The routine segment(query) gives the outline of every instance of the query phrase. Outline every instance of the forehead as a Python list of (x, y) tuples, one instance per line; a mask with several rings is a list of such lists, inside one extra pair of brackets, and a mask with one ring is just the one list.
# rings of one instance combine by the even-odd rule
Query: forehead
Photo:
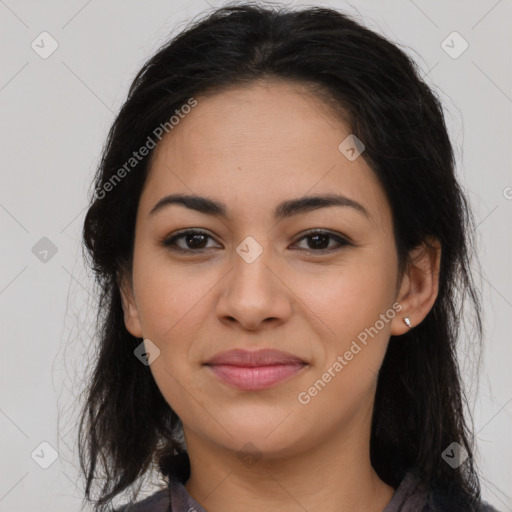
[(302, 85), (276, 81), (265, 81), (242, 87), (232, 87), (215, 94), (197, 97), (197, 106), (187, 115), (180, 122), (156, 149), (157, 154), (169, 149), (174, 153), (174, 158), (186, 157), (188, 163), (195, 158), (214, 157), (224, 160), (231, 159), (247, 164), (246, 158), (254, 159), (256, 153), (259, 162), (265, 161), (277, 163), (285, 158), (299, 161), (303, 158), (319, 158), (312, 150), (314, 146), (318, 146), (318, 151), (324, 151), (330, 146), (329, 154), (337, 156), (337, 142), (340, 132), (349, 133), (347, 128), (337, 117), (330, 107), (311, 94)]
[(141, 208), (148, 212), (163, 195), (178, 192), (214, 197), (228, 205), (230, 209), (248, 214), (256, 210), (267, 209), (283, 200), (311, 194), (341, 193), (364, 204), (374, 217), (382, 217), (388, 207), (384, 192), (373, 172), (361, 157), (353, 161), (348, 160), (339, 149), (340, 143), (350, 135), (350, 128), (329, 105), (298, 84), (278, 82), (265, 82), (243, 87), (234, 87), (212, 95), (195, 97), (197, 104), (163, 139), (155, 149), (148, 178), (141, 199)]

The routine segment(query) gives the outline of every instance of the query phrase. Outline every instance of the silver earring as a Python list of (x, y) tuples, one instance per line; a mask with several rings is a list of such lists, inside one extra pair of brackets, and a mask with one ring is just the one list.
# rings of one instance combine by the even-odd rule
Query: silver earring
[(411, 325), (409, 317), (404, 317), (403, 321), (410, 329)]

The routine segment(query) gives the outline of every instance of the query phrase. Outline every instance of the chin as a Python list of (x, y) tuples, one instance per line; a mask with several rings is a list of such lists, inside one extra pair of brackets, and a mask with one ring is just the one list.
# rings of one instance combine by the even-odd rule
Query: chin
[(233, 437), (225, 436), (221, 443), (227, 448), (241, 454), (254, 452), (258, 456), (262, 456), (266, 458), (279, 458), (294, 455), (304, 449), (304, 445), (306, 441), (302, 435), (307, 436), (307, 432), (301, 433), (296, 426), (295, 428), (289, 426), (281, 428), (278, 421), (274, 421), (270, 427), (268, 424), (251, 424), (236, 422), (231, 422), (229, 430)]

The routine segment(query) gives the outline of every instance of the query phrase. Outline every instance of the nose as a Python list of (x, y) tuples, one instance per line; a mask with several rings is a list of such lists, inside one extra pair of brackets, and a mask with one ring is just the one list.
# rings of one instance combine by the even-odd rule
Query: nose
[(266, 251), (264, 251), (255, 261), (249, 262), (236, 254), (233, 259), (233, 267), (224, 280), (224, 288), (217, 303), (217, 315), (220, 321), (231, 326), (235, 324), (246, 330), (253, 331), (258, 330), (269, 324), (276, 326), (283, 324), (289, 319), (292, 313), (292, 300), (293, 293), (290, 289), (283, 272), (279, 270), (279, 266), (272, 262)]

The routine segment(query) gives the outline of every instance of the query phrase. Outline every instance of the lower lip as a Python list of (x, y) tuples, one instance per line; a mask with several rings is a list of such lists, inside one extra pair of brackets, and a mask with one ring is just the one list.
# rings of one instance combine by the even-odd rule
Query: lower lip
[(230, 365), (212, 365), (208, 366), (216, 376), (226, 383), (239, 389), (246, 390), (258, 390), (268, 388), (276, 384), (289, 379), (295, 375), (307, 365), (302, 364), (284, 364), (280, 365), (275, 365), (252, 367), (246, 367)]

